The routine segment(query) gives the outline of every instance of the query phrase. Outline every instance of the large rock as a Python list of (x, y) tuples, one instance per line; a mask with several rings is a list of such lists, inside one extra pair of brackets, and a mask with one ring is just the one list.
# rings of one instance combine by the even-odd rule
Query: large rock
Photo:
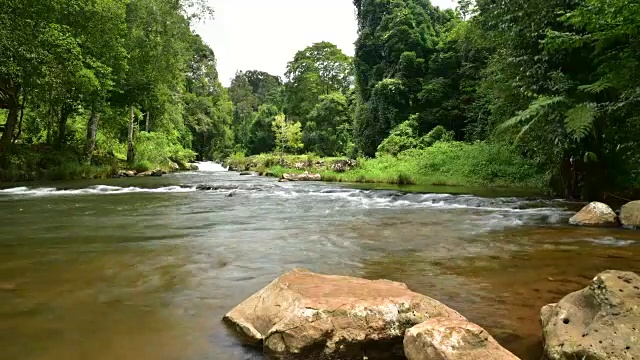
[(408, 360), (518, 360), (518, 358), (498, 344), (496, 340), (481, 327), (473, 323), (463, 320), (447, 318), (434, 318), (407, 330), (404, 340), (404, 351)]
[(592, 202), (586, 206), (570, 219), (570, 224), (583, 226), (606, 227), (615, 227), (619, 225), (617, 214), (606, 204), (599, 202)]
[(331, 170), (337, 172), (346, 172), (357, 166), (357, 162), (354, 160), (336, 160), (331, 166)]
[(262, 344), (266, 354), (277, 359), (321, 359), (360, 360), (364, 358), (372, 359), (403, 359), (402, 339), (406, 330), (431, 318), (440, 317), (464, 319), (460, 314), (437, 301), (426, 296), (410, 291), (405, 284), (384, 280), (373, 281), (349, 277), (322, 275), (303, 270), (295, 270), (280, 277), (227, 314), (224, 319), (233, 325), (246, 342), (253, 344)]
[(180, 170), (180, 166), (174, 162), (172, 161), (170, 162), (169, 163), (169, 172), (176, 172)]
[(281, 180), (286, 181), (320, 181), (322, 180), (322, 176), (320, 174), (316, 174), (306, 173), (306, 172), (302, 174), (283, 174)]
[(541, 312), (541, 323), (543, 331), (545, 354), (549, 360), (573, 360), (577, 359), (600, 360), (636, 360), (640, 359), (640, 277), (633, 272), (605, 271), (595, 277), (589, 287), (568, 295), (558, 303), (545, 306)]
[(620, 214), (620, 220), (623, 226), (629, 227), (640, 228), (640, 201), (632, 201), (622, 207)]

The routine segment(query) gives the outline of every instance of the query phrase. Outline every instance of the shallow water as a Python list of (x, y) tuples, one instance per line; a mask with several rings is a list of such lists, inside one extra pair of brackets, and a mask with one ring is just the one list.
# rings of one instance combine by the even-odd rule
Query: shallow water
[[(11, 185), (0, 192), (0, 359), (74, 360), (101, 359), (263, 359), (258, 351), (242, 347), (219, 320), (230, 309), (285, 271), (299, 267), (325, 273), (400, 280), (411, 288), (440, 300), (489, 330), (504, 345), (523, 359), (540, 359), (538, 314), (541, 307), (587, 285), (593, 276), (604, 269), (640, 271), (640, 231), (574, 228), (563, 224), (579, 204), (529, 197), (511, 197), (499, 192), (470, 189), (412, 188), (433, 193), (406, 193), (392, 187), (377, 189), (318, 183), (277, 183), (274, 179), (241, 176), (207, 164), (202, 171), (152, 178), (119, 179), (106, 181)], [(196, 191), (197, 184), (215, 185), (220, 191)], [(450, 195), (465, 190), (479, 195)]]

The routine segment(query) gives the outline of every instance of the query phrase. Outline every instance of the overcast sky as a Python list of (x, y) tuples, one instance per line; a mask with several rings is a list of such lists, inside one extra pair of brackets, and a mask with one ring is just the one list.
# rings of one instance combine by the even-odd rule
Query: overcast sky
[[(354, 52), (354, 43), (357, 38), (357, 28), (354, 7), (351, 0), (209, 0), (214, 6), (216, 12), (215, 19), (197, 27), (197, 31), (214, 50), (218, 61), (218, 69), (222, 83), (227, 86), (237, 70), (260, 70), (282, 76), (285, 71), (287, 62), (291, 61), (296, 52), (316, 42), (327, 41), (334, 43), (348, 55), (352, 56)], [(454, 0), (432, 0), (433, 4), (441, 7), (454, 7)]]

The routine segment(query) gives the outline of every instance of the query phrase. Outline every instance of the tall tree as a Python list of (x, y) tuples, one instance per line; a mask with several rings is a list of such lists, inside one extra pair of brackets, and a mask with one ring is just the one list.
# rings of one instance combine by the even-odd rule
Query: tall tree
[(351, 86), (353, 82), (351, 58), (346, 55), (335, 45), (328, 42), (319, 42), (296, 53), (294, 59), (288, 64), (285, 76), (287, 80), (286, 87), (286, 110), (287, 115), (306, 123), (306, 117), (320, 101), (320, 96), (335, 92), (345, 93)]

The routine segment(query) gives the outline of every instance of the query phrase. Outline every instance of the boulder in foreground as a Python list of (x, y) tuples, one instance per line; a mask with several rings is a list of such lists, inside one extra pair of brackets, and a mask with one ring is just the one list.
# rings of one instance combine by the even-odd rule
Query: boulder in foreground
[(439, 317), (465, 320), (460, 314), (435, 300), (409, 290), (405, 284), (384, 280), (373, 281), (350, 277), (322, 275), (304, 270), (295, 270), (285, 274), (251, 297), (227, 314), (224, 319), (235, 328), (247, 343), (262, 344), (266, 354), (277, 359), (321, 359), (360, 360), (364, 358), (372, 359), (404, 359), (402, 340), (406, 330), (429, 319)]
[(568, 295), (558, 303), (545, 306), (541, 312), (541, 324), (543, 329), (544, 347), (545, 354), (549, 360), (573, 360), (577, 359), (600, 360), (614, 359), (619, 360), (640, 359), (640, 277), (636, 273), (616, 271), (605, 271), (595, 277), (589, 287)]
[(606, 204), (599, 202), (592, 202), (586, 206), (570, 219), (570, 224), (582, 226), (605, 227), (615, 227), (619, 226), (617, 214)]
[(475, 324), (464, 320), (445, 318), (434, 318), (407, 330), (404, 340), (404, 351), (408, 360), (518, 360), (517, 357), (499, 345), (497, 341), (482, 328)]
[(640, 201), (632, 201), (622, 207), (620, 214), (620, 220), (623, 226), (629, 227), (640, 228)]
[(281, 180), (282, 181), (321, 181), (323, 177), (319, 174), (304, 173), (302, 174), (283, 174)]

